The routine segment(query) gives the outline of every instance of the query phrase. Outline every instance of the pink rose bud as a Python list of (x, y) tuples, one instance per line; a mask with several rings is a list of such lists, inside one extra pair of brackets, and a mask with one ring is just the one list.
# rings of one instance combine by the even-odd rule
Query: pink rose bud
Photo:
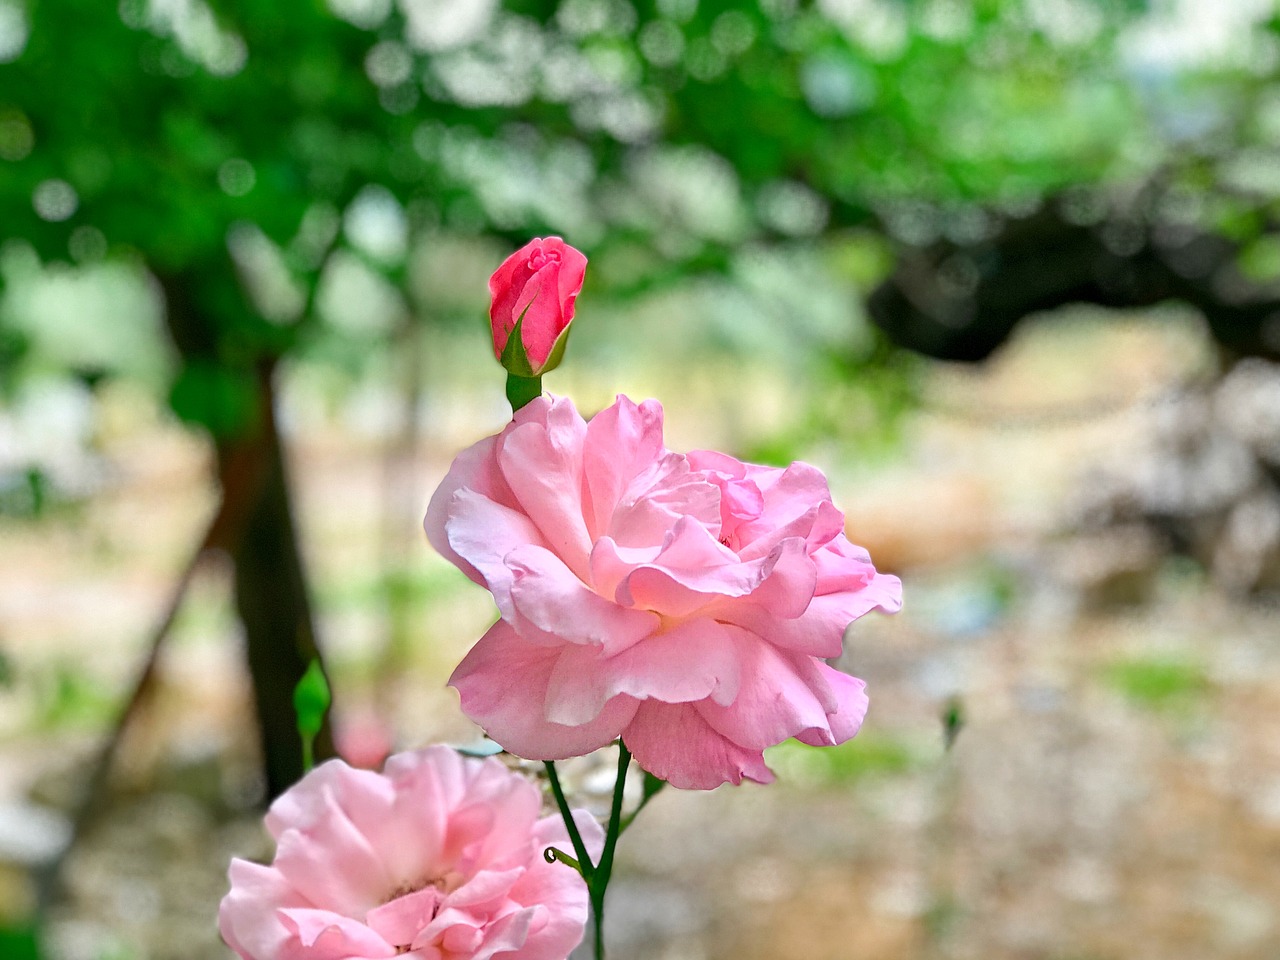
[(583, 254), (557, 237), (535, 238), (508, 258), (490, 278), (489, 285), (492, 299), (490, 313), (495, 356), (510, 373), (518, 377), (535, 378), (555, 368), (561, 361), (575, 307), (575, 300), (582, 287), (587, 260)]

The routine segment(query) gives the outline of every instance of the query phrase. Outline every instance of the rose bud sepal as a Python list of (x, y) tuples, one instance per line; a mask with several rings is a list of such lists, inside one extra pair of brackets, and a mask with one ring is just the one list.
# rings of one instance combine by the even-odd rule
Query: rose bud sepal
[(524, 317), (523, 312), (510, 335), (501, 357), (502, 366), (508, 371), (506, 394), (514, 412), (542, 394), (541, 375), (559, 366), (563, 359), (571, 326), (565, 327), (554, 343), (546, 362), (535, 371), (523, 343), (522, 328)]

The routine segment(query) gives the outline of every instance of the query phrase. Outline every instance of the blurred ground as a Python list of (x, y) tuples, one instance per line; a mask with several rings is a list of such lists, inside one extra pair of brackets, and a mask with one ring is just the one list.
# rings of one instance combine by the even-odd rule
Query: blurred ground
[[(868, 680), (873, 707), (858, 739), (828, 752), (784, 744), (771, 755), (780, 783), (695, 794), (663, 793), (628, 834), (610, 904), (614, 959), (1035, 958), (1054, 960), (1257, 958), (1280, 955), (1280, 654), (1275, 604), (1225, 596), (1191, 563), (1158, 557), (1134, 564), (1146, 585), (1135, 594), (1098, 589), (1115, 566), (1107, 545), (1074, 537), (1075, 509), (1090, 465), (1128, 457), (1170, 397), (1201, 382), (1213, 359), (1198, 324), (1180, 315), (1124, 319), (1084, 313), (1059, 322), (1032, 324), (984, 369), (930, 368), (923, 407), (902, 423), (900, 444), (872, 455), (818, 434), (799, 451), (827, 470), (852, 538), (905, 580), (906, 608), (897, 618), (867, 617), (851, 630), (844, 667)], [(10, 685), (0, 697), (0, 902), (12, 916), (30, 899), (29, 865), (55, 850), (86, 765), (145, 651), (145, 640), (212, 506), (203, 444), (161, 419), (149, 402), (123, 391), (106, 403), (94, 495), (35, 524), (7, 523), (0, 533), (0, 641)], [(337, 684), (339, 736), (353, 752), (474, 738), (443, 679), (492, 617), (487, 596), (430, 553), (417, 528), (425, 500), (456, 449), (501, 425), (502, 397), (448, 383), (423, 401), (424, 435), (404, 442), (393, 395), (372, 389), (336, 410), (323, 408), (304, 369), (290, 377), (288, 410), (304, 540)], [(255, 793), (247, 694), (221, 570), (202, 568), (163, 661), (163, 690), (126, 742), (111, 811), (67, 862), (68, 896), (52, 915), (45, 940), (51, 960), (199, 960), (227, 957), (213, 926), (229, 856), (266, 853), (257, 819), (245, 808)], [(604, 366), (547, 380), (590, 410), (617, 389), (664, 399), (671, 447), (720, 446), (740, 452), (789, 427), (788, 413), (814, 399), (777, 367), (736, 362), (731, 380), (709, 360), (691, 379), (687, 368)], [(949, 710), (962, 721), (953, 749), (945, 751), (942, 718)], [(591, 765), (582, 763), (576, 779), (590, 792)]]

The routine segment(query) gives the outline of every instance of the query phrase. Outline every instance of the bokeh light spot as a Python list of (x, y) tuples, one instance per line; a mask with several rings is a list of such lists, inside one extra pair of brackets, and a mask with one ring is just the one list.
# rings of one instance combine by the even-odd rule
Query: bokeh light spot
[(762, 187), (757, 197), (757, 209), (761, 221), (781, 233), (798, 236), (815, 235), (827, 225), (829, 211), (825, 200), (807, 186), (796, 181), (776, 181)]
[(0, 111), (0, 159), (13, 162), (22, 160), (30, 153), (34, 145), (34, 135), (30, 124), (25, 115), (15, 110)]
[(813, 111), (821, 116), (834, 117), (850, 115), (868, 106), (875, 100), (877, 90), (874, 75), (867, 70), (850, 62), (830, 56), (818, 56), (804, 63), (801, 74), (801, 83), (805, 99)]
[(657, 5), (659, 12), (664, 16), (681, 23), (687, 22), (695, 15), (698, 5), (698, 0), (658, 0)]
[(756, 25), (747, 14), (739, 10), (731, 10), (723, 13), (714, 20), (711, 32), (712, 43), (719, 51), (727, 56), (738, 56), (750, 48), (756, 37)]
[(246, 195), (254, 188), (256, 181), (256, 174), (252, 165), (246, 160), (242, 158), (230, 158), (219, 167), (217, 177), (220, 188), (228, 195), (234, 197), (241, 197)]
[(384, 187), (372, 185), (363, 188), (347, 210), (344, 219), (345, 232), (352, 244), (376, 260), (389, 263), (400, 260), (404, 255), (407, 244), (408, 225), (403, 208), (393, 194)]
[(108, 244), (106, 238), (100, 229), (88, 225), (83, 225), (76, 228), (72, 233), (69, 239), (68, 246), (69, 252), (74, 260), (81, 263), (91, 262), (101, 260), (107, 254)]
[(391, 9), (391, 0), (329, 0), (329, 8), (334, 14), (358, 27), (368, 30), (380, 26), (389, 14)]
[(33, 192), (33, 206), (38, 216), (47, 221), (60, 222), (69, 219), (75, 212), (78, 207), (79, 199), (75, 190), (66, 180), (50, 179), (40, 183)]
[(19, 57), (25, 48), (29, 33), (29, 27), (23, 9), (12, 2), (0, 2), (0, 63), (9, 62)]
[(669, 20), (655, 20), (645, 26), (639, 36), (639, 46), (644, 57), (657, 67), (670, 67), (679, 62), (684, 50), (684, 37), (678, 26)]
[(376, 44), (369, 52), (365, 60), (365, 70), (370, 80), (379, 87), (387, 87), (401, 84), (409, 78), (413, 67), (413, 60), (407, 49), (401, 43), (389, 40)]

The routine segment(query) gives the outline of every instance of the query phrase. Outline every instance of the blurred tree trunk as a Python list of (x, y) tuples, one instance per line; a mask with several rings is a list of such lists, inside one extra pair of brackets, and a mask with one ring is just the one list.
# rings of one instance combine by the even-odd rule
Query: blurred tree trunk
[[(254, 415), (242, 431), (217, 438), (218, 464), (225, 495), (229, 477), (236, 476), (238, 488), (250, 491), (237, 523), (229, 525), (217, 546), (226, 550), (234, 565), (235, 606), (244, 631), (246, 659), (259, 726), (262, 762), (268, 800), (273, 799), (303, 776), (302, 745), (296, 726), (292, 693), (312, 659), (321, 660), (293, 511), (287, 463), (275, 413), (274, 362), (262, 360), (247, 383), (252, 382)], [(185, 273), (158, 277), (166, 297), (166, 323), (185, 365), (216, 364), (219, 356), (216, 339), (218, 320), (206, 314), (199, 294), (204, 278)], [(328, 716), (314, 746), (317, 761), (335, 755)], [(228, 262), (221, 283), (233, 287), (238, 284)]]
[[(252, 681), (268, 797), (275, 798), (303, 775), (301, 740), (296, 728), (292, 693), (312, 659), (320, 659), (308, 590), (293, 516), (287, 465), (277, 429), (270, 371), (264, 371), (261, 377), (263, 423), (258, 445), (263, 473), (259, 494), (245, 521), (244, 527), (232, 550), (236, 608), (245, 633), (247, 663)], [(318, 761), (335, 755), (327, 716), (314, 748)], [(231, 455), (228, 444), (219, 444), (220, 459)]]

